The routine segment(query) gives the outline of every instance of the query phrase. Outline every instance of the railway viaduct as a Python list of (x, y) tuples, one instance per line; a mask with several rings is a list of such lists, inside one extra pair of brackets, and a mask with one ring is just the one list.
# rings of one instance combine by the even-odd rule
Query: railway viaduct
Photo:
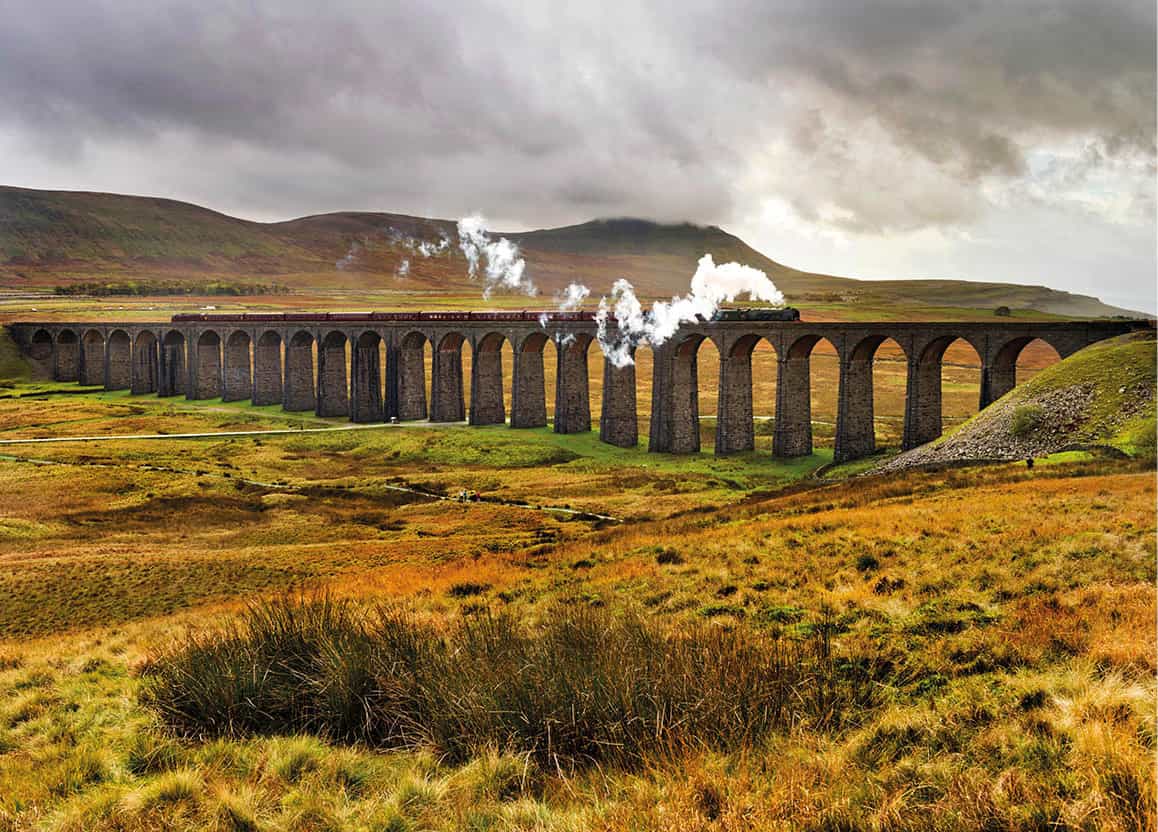
[[(279, 404), (288, 411), (312, 411), (321, 416), (348, 416), (352, 421), (423, 420), (489, 425), (506, 423), (501, 348), (506, 341), (513, 351), (510, 427), (521, 428), (547, 426), (543, 347), (554, 340), (557, 364), (554, 431), (564, 434), (591, 430), (587, 356), (597, 330), (589, 315), (424, 313), (387, 315), (311, 315), (177, 316), (169, 322), (120, 323), (40, 322), (9, 324), (9, 330), (26, 355), (57, 380), (193, 399), (251, 400), (258, 405)], [(875, 451), (872, 366), (878, 347), (889, 338), (902, 348), (908, 363), (903, 445), (909, 449), (941, 435), (941, 367), (946, 348), (958, 338), (969, 342), (981, 359), (980, 407), (984, 408), (1014, 387), (1017, 356), (1032, 339), (1044, 340), (1063, 358), (1094, 342), (1134, 330), (1153, 327), (1153, 322), (1116, 320), (1049, 322), (996, 321), (988, 322), (859, 322), (717, 321), (683, 325), (676, 336), (654, 350), (649, 451), (690, 454), (700, 450), (697, 359), (699, 344), (710, 339), (720, 355), (716, 454), (753, 450), (752, 352), (762, 338), (771, 344), (778, 358), (773, 453), (789, 457), (811, 454), (810, 356), (822, 338), (834, 346), (840, 362), (835, 454), (838, 462), (862, 457)], [(603, 405), (599, 423), (601, 440), (624, 448), (638, 444), (635, 365), (620, 368), (605, 359)], [(463, 347), (471, 349), (470, 409), (464, 408)], [(431, 346), (430, 395), (427, 401), (426, 345)]]

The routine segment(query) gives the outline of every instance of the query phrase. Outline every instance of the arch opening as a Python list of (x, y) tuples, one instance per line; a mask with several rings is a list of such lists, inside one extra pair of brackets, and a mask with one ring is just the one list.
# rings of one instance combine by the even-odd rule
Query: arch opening
[(776, 359), (774, 347), (766, 338), (752, 333), (739, 337), (721, 357), (715, 372), (717, 426), (715, 440), (716, 454), (722, 455), (752, 451), (757, 448), (757, 441), (769, 448), (775, 413)]
[(861, 458), (875, 453), (879, 443), (899, 444), (904, 417), (904, 399), (907, 368), (907, 356), (899, 344), (890, 337), (873, 335), (850, 346), (847, 360), (840, 370), (834, 451), (834, 461), (841, 462)]
[(939, 437), (945, 426), (959, 424), (978, 412), (982, 394), (982, 363), (979, 350), (965, 338), (951, 335), (936, 339), (924, 346), (909, 374), (906, 396), (906, 415), (902, 447), (907, 449), (927, 443)]
[(983, 369), (980, 406), (984, 408), (1002, 397), (1018, 385), (1026, 382), (1043, 370), (1061, 360), (1060, 351), (1043, 339), (1031, 336), (1012, 338), (997, 351), (991, 364)]
[(187, 381), (186, 364), (186, 338), (181, 331), (171, 330), (163, 336), (159, 355), (158, 394), (163, 397), (185, 394)]
[(773, 444), (773, 451), (776, 456), (789, 458), (811, 455), (814, 451), (814, 439), (819, 437), (821, 446), (835, 444), (837, 407), (840, 367), (839, 355), (835, 346), (825, 337), (814, 334), (805, 334), (786, 347), (784, 360), (779, 363), (776, 392), (777, 396)]

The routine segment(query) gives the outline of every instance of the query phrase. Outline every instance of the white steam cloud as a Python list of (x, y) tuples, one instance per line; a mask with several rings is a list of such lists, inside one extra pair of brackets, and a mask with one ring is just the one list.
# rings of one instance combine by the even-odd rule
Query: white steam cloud
[(488, 236), (485, 219), (478, 214), (458, 220), (457, 227), (460, 247), (468, 263), (468, 273), (471, 279), (477, 279), (481, 271), (484, 281), (483, 297), (488, 299), (495, 289), (525, 293), (532, 296), (538, 293), (526, 272), (526, 262), (520, 255), (518, 246), (505, 238), (494, 241)]
[[(407, 252), (426, 258), (437, 256), (449, 251), (451, 240), (447, 234), (441, 233), (437, 242), (414, 238), (397, 229), (388, 226), (379, 230), (387, 239), (392, 248), (400, 247)], [(374, 250), (376, 237), (364, 235), (350, 243), (347, 253), (334, 264), (338, 270), (348, 270), (356, 268), (363, 252), (370, 252)], [(410, 261), (408, 257), (402, 259), (394, 274), (398, 277), (407, 277), (410, 269)]]
[[(705, 254), (699, 261), (687, 295), (674, 298), (669, 302), (656, 301), (650, 311), (645, 312), (629, 281), (621, 279), (614, 282), (610, 298), (601, 298), (596, 315), (598, 341), (605, 356), (619, 368), (633, 363), (633, 350), (638, 345), (660, 346), (673, 336), (681, 323), (712, 319), (722, 303), (733, 301), (742, 296), (780, 306), (784, 305), (784, 296), (763, 271), (734, 262), (717, 266), (710, 254)], [(614, 332), (608, 327), (613, 316), (616, 326)]]

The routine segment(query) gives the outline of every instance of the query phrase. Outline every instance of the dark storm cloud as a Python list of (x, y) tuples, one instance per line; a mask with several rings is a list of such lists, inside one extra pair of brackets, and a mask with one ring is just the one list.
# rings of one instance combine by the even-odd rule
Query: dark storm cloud
[(194, 193), (209, 180), (221, 195), (211, 202), (273, 217), (346, 206), (460, 214), (474, 209), (529, 226), (618, 213), (727, 223), (769, 195), (784, 200), (804, 220), (861, 233), (883, 233), (968, 222), (986, 213), (990, 198), (980, 189), (1026, 179), (1035, 148), (1087, 147), (1071, 165), (1078, 184), (1092, 169), (1126, 160), (1152, 166), (1154, 155), (1154, 5), (1140, 2), (847, 2), (840, 0), (663, 3), (497, 4), (225, 2), (0, 2), (0, 129), (48, 164), (75, 165), (120, 145), (168, 189)]

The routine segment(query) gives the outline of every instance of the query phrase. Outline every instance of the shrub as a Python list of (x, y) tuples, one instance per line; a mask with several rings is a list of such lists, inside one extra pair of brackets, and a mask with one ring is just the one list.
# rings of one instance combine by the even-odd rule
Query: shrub
[(620, 614), (579, 605), (552, 609), (535, 628), (519, 624), (510, 614), (485, 612), (440, 629), (394, 607), (365, 610), (347, 601), (282, 599), (262, 603), (220, 630), (195, 633), (148, 663), (142, 696), (172, 730), (185, 736), (306, 733), (383, 748), (429, 747), (455, 762), (490, 749), (528, 755), (546, 768), (639, 763), (647, 754), (671, 752), (684, 746), (734, 748), (790, 725), (840, 726), (856, 710), (872, 705), (872, 688), (854, 663), (832, 658), (826, 630), (804, 640), (788, 640), (738, 627), (722, 628), (705, 622), (669, 629), (635, 612)]
[(1039, 424), (1044, 414), (1043, 409), (1038, 405), (1020, 405), (1014, 410), (1009, 433), (1014, 436), (1022, 436), (1034, 430)]
[(678, 551), (672, 548), (659, 548), (656, 555), (656, 562), (660, 565), (679, 565), (684, 563), (684, 559)]
[(856, 561), (856, 568), (860, 571), (865, 572), (875, 570), (879, 567), (879, 561), (874, 555), (866, 553), (860, 555)]
[(485, 583), (467, 582), (461, 582), (451, 585), (447, 591), (447, 594), (455, 598), (465, 598), (480, 595), (490, 589), (490, 585)]

